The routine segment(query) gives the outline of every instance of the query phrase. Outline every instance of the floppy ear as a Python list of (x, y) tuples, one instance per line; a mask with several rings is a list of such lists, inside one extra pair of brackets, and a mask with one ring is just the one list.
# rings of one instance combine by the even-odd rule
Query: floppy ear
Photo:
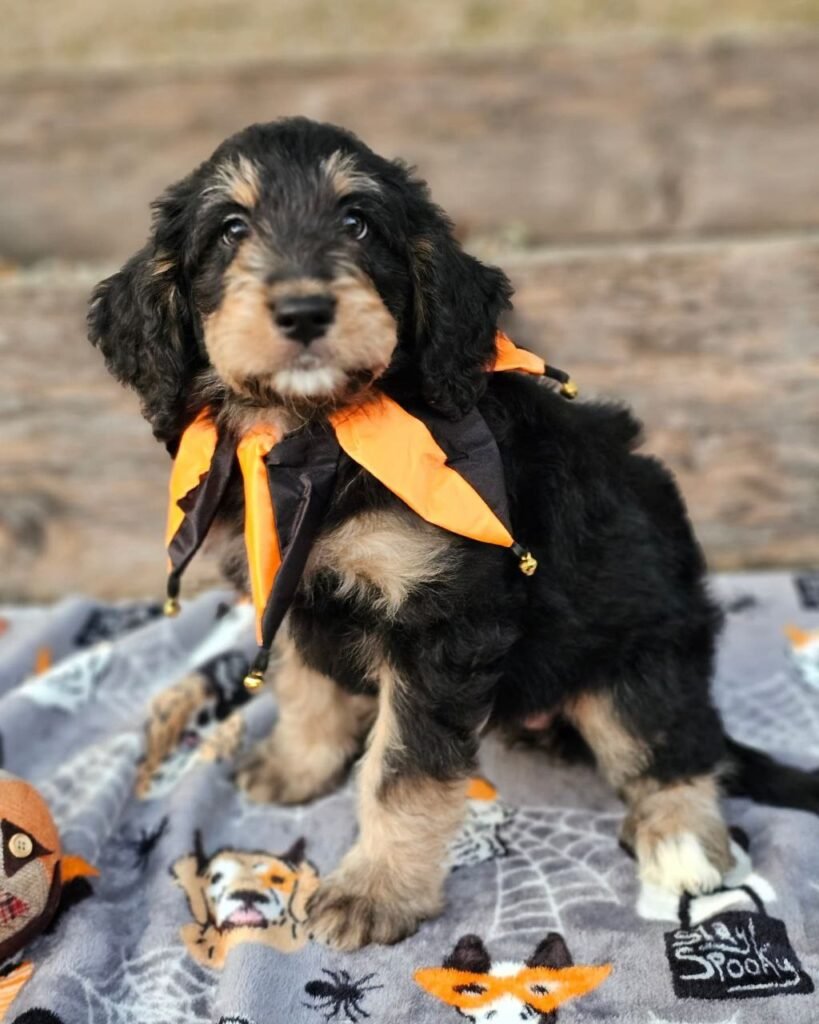
[(499, 315), (511, 306), (512, 287), (507, 277), (497, 268), (485, 265), (463, 251), (453, 234), (451, 221), (425, 197), (417, 220), (421, 222), (410, 242), (415, 294), (414, 308), (417, 338), (417, 353), (423, 398), (437, 411), (453, 419), (458, 419), (474, 406), (485, 388), (485, 371), (495, 353), (495, 337)]
[(186, 893), (191, 913), (196, 921), (203, 925), (208, 922), (209, 914), (204, 892), (204, 886), (197, 850), (197, 854), (186, 856), (175, 861), (171, 868), (171, 873)]
[(319, 877), (315, 869), (309, 862), (302, 858), (299, 863), (295, 883), (288, 906), (289, 912), (296, 923), (304, 924), (308, 918), (307, 906), (311, 897), (319, 886)]
[(126, 263), (120, 271), (99, 284), (92, 295), (88, 315), (89, 340), (102, 352), (109, 370), (120, 382), (134, 389), (140, 396), (143, 414), (150, 423), (158, 440), (174, 443), (184, 426), (187, 386), (193, 373), (206, 364), (194, 337), (193, 317), (187, 294), (184, 254), (188, 240), (189, 210), (194, 191), (193, 180), (190, 176), (173, 187), (153, 204), (154, 218), (152, 236), (146, 245)]

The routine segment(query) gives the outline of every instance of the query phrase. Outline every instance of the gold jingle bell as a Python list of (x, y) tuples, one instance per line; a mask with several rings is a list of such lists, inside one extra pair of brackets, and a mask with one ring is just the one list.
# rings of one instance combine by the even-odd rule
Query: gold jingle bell
[(537, 569), (538, 563), (534, 556), (528, 551), (519, 559), (519, 568), (522, 573), (527, 576), (532, 576)]
[(264, 680), (264, 672), (260, 670), (253, 670), (244, 677), (243, 683), (246, 689), (252, 693), (257, 691), (263, 686)]

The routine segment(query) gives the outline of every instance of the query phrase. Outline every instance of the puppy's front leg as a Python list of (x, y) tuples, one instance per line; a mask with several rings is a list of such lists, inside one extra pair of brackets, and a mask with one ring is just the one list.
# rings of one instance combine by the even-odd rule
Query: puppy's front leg
[[(372, 942), (391, 944), (414, 932), (421, 921), (440, 912), (447, 849), (462, 820), (465, 806), (466, 780), (478, 740), (464, 737), (442, 726), (439, 717), (424, 729), (425, 709), (414, 706), (408, 690), (389, 668), (381, 672), (378, 715), (359, 772), (359, 839), (313, 897), (308, 908), (311, 931), (315, 937), (339, 949), (353, 950)], [(442, 742), (448, 745), (449, 771), (441, 771), (440, 749), (434, 749)]]
[(271, 734), (252, 747), (239, 766), (236, 781), (252, 801), (290, 804), (306, 802), (330, 791), (337, 785), (351, 761), (361, 748), (364, 735), (374, 718), (373, 698), (348, 694), (332, 680), (306, 665), (289, 637), (279, 642), (283, 657), (276, 671), (274, 687), (279, 707), (279, 718)]

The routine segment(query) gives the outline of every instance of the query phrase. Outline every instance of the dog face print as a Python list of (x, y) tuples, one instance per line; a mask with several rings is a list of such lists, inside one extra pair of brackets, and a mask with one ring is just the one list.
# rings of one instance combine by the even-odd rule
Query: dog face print
[(218, 969), (222, 967), (230, 949), (243, 942), (261, 943), (286, 953), (295, 952), (308, 941), (306, 903), (319, 884), (318, 873), (304, 855), (305, 845), (302, 839), (280, 857), (263, 851), (242, 851), (226, 847), (207, 857), (202, 847), (201, 836), (197, 833), (194, 853), (176, 861), (172, 868), (173, 875), (185, 891), (194, 922), (183, 926), (181, 936), (190, 954), (203, 965)]

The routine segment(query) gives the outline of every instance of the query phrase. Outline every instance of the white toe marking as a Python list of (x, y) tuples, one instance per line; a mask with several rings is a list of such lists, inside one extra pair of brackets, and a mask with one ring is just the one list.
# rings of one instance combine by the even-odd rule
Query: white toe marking
[(692, 832), (683, 832), (658, 841), (649, 858), (641, 864), (640, 873), (643, 881), (677, 893), (688, 892), (694, 894), (711, 892), (722, 884), (722, 874), (709, 860), (698, 838)]
[[(722, 879), (727, 891), (702, 895), (692, 900), (689, 910), (691, 925), (695, 926), (715, 914), (738, 904), (752, 908), (754, 904), (742, 886), (750, 886), (765, 904), (776, 901), (776, 892), (769, 882), (755, 871), (745, 850), (732, 840), (730, 846), (735, 863)], [(643, 880), (637, 903), (637, 914), (647, 920), (679, 921), (679, 894)]]

